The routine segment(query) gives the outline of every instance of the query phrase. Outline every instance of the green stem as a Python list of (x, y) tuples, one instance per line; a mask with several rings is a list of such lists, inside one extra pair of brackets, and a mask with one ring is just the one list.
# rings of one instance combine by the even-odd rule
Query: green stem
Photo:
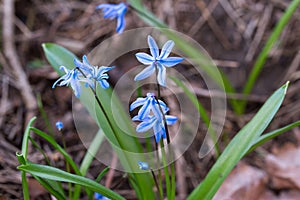
[(168, 200), (172, 199), (171, 198), (171, 186), (169, 174), (168, 165), (166, 158), (166, 153), (164, 147), (163, 140), (160, 140), (160, 144), (162, 155), (162, 160), (163, 164), (164, 168), (163, 166), (165, 176), (166, 186), (166, 191)]
[[(289, 21), (295, 11), (300, 3), (300, 0), (293, 0), (292, 2), (286, 10), (280, 20), (277, 24), (265, 45), (263, 49), (259, 55), (255, 63), (253, 68), (250, 73), (250, 75), (247, 81), (243, 90), (243, 94), (247, 95), (250, 94), (257, 79), (261, 71), (269, 53), (275, 43), (278, 39), (281, 33)], [(240, 104), (240, 112), (237, 114), (243, 114), (245, 110), (246, 104), (247, 106), (247, 101), (242, 101)]]

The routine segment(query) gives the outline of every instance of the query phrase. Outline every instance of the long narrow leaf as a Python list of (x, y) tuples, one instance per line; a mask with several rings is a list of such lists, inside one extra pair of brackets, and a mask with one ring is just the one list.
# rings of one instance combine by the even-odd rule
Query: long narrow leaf
[[(143, 160), (139, 156), (143, 157), (141, 145), (137, 139), (129, 134), (127, 133), (135, 133), (128, 115), (124, 110), (116, 95), (115, 96), (110, 88), (105, 90), (99, 87), (97, 93), (106, 114), (103, 113), (97, 105), (92, 93), (89, 88), (83, 87), (80, 100), (85, 106), (98, 125), (102, 130), (116, 152), (125, 170), (129, 172), (135, 172), (139, 169), (137, 164), (138, 160)], [(70, 69), (74, 68), (73, 59), (76, 57), (66, 49), (58, 45), (48, 43), (42, 45), (47, 58), (51, 65), (59, 72), (58, 68), (61, 64)], [(129, 177), (134, 179), (134, 181), (130, 183), (136, 182), (142, 196), (139, 198), (148, 199), (154, 199), (155, 195), (152, 189), (153, 183), (147, 180), (152, 179), (149, 173), (132, 173)], [(117, 117), (112, 114), (113, 107), (117, 112)]]
[(31, 130), (36, 134), (43, 138), (47, 141), (57, 150), (63, 155), (67, 162), (71, 165), (74, 170), (76, 174), (81, 175), (81, 171), (80, 173), (79, 169), (76, 164), (68, 153), (50, 136), (44, 132), (38, 129), (31, 127), (30, 130)]
[(36, 176), (47, 179), (58, 181), (67, 182), (81, 185), (101, 194), (109, 198), (116, 200), (122, 200), (126, 199), (122, 197), (118, 194), (91, 180), (87, 178), (69, 173), (53, 167), (35, 164), (30, 164), (26, 165), (22, 165), (18, 167), (18, 169), (29, 173)]
[(285, 96), (288, 85), (288, 82), (280, 88), (269, 98), (258, 112), (247, 125), (242, 128), (233, 139), (229, 144), (224, 151), (201, 184), (197, 186), (188, 198), (190, 200), (207, 199), (211, 199), (217, 191), (225, 179), (233, 168), (244, 155), (251, 147), (254, 142), (258, 140), (258, 139), (262, 133), (266, 128), (271, 121), (281, 105)]
[(259, 138), (246, 153), (245, 155), (249, 153), (259, 146), (272, 139), (277, 136), (294, 128), (298, 126), (300, 126), (300, 121), (296, 121), (298, 122), (295, 122), (279, 129), (275, 130), (265, 134), (260, 137)]

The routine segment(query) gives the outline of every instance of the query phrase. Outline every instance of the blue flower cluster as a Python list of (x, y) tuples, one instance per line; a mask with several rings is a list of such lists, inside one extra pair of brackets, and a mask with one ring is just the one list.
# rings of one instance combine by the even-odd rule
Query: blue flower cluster
[(96, 66), (92, 66), (88, 61), (86, 55), (84, 55), (82, 59), (83, 61), (81, 62), (75, 58), (74, 60), (75, 68), (71, 70), (67, 69), (65, 66), (61, 66), (60, 69), (65, 71), (66, 74), (64, 75), (55, 82), (52, 87), (53, 89), (56, 85), (61, 86), (68, 86), (70, 85), (73, 90), (76, 97), (79, 98), (81, 93), (81, 82), (85, 82), (85, 86), (89, 86), (93, 88), (97, 87), (96, 86), (95, 83), (99, 83), (101, 87), (105, 89), (109, 87), (109, 82), (108, 84), (107, 80), (109, 77), (107, 73), (109, 71), (115, 67), (108, 67), (102, 66), (100, 67)]
[(106, 18), (115, 19), (116, 17), (117, 21), (117, 27), (116, 29), (117, 33), (121, 33), (124, 31), (126, 23), (125, 19), (125, 15), (127, 11), (127, 4), (123, 3), (115, 4), (101, 4), (96, 7), (96, 9), (102, 9), (104, 16), (103, 16), (106, 20)]
[(131, 104), (130, 109), (130, 111), (140, 106), (142, 106), (139, 111), (137, 115), (132, 118), (133, 121), (141, 121), (141, 123), (136, 127), (136, 131), (139, 132), (145, 132), (152, 128), (153, 128), (154, 135), (157, 143), (161, 140), (161, 138), (165, 139), (166, 137), (166, 129), (164, 119), (166, 120), (167, 125), (171, 125), (175, 123), (177, 120), (177, 116), (167, 115), (166, 114), (169, 110), (169, 109), (166, 104), (162, 101), (161, 100), (157, 100), (154, 94), (152, 93), (147, 93), (147, 97), (143, 98), (139, 98)]

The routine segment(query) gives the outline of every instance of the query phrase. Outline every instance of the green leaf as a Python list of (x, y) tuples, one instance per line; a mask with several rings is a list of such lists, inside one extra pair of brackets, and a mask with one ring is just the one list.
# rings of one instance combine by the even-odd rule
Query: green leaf
[(259, 138), (246, 153), (245, 155), (249, 153), (255, 149), (257, 147), (272, 139), (277, 136), (294, 128), (298, 126), (300, 126), (300, 121), (296, 121), (298, 122), (295, 122), (279, 129), (275, 130), (265, 134), (260, 137)]
[(33, 127), (31, 127), (30, 130), (31, 130), (36, 134), (43, 138), (47, 141), (58, 151), (63, 155), (67, 162), (71, 165), (74, 170), (76, 174), (81, 175), (81, 171), (80, 173), (79, 169), (76, 164), (68, 153), (50, 136), (46, 133), (40, 130)]
[(238, 162), (257, 140), (269, 124), (278, 110), (281, 105), (283, 101), (288, 87), (288, 83), (277, 90), (265, 103), (262, 107), (252, 119), (252, 120), (243, 127), (232, 140), (221, 155), (201, 184), (198, 185), (190, 195), (188, 198), (189, 200), (208, 199), (212, 199), (214, 195), (230, 172)]
[[(135, 132), (128, 114), (124, 109), (117, 96), (113, 92), (111, 88), (106, 89), (106, 90), (100, 87), (97, 88), (97, 95), (101, 103), (105, 113), (102, 112), (97, 103), (92, 92), (89, 88), (82, 87), (82, 92), (80, 98), (81, 103), (85, 106), (89, 113), (98, 125), (103, 131), (106, 137), (111, 144), (118, 156), (125, 170), (129, 172), (135, 172), (139, 170), (137, 163), (140, 160), (144, 160), (143, 158), (142, 147), (137, 138), (130, 135)], [(63, 65), (71, 70), (75, 67), (73, 62), (75, 55), (71, 53), (66, 49), (56, 44), (47, 43), (42, 45), (47, 58), (50, 63), (58, 73), (58, 66)], [(153, 182), (150, 181), (152, 176), (148, 173), (132, 173), (129, 177), (134, 179), (131, 183), (135, 182), (138, 187), (137, 189), (142, 196), (139, 198), (146, 199), (155, 199), (155, 195), (152, 189), (148, 190), (153, 187)], [(113, 108), (117, 115), (113, 115)]]
[(41, 177), (41, 178), (53, 180), (58, 181), (67, 182), (81, 185), (93, 191), (100, 193), (105, 196), (112, 199), (117, 200), (122, 200), (126, 199), (122, 197), (118, 194), (91, 180), (87, 178), (69, 173), (53, 167), (40, 165), (36, 164), (28, 164), (26, 165), (22, 165), (18, 167), (18, 169), (29, 173), (35, 176)]
[(43, 43), (42, 46), (45, 53), (46, 57), (48, 61), (57, 72), (60, 76), (64, 74), (64, 72), (60, 70), (59, 69), (60, 66), (64, 66), (68, 68), (72, 68), (74, 65), (74, 58), (78, 58), (74, 54), (63, 47), (52, 43)]
[(22, 145), (22, 153), (24, 157), (24, 158), (27, 162), (28, 146), (28, 142), (30, 134), (30, 129), (32, 125), (36, 119), (36, 117), (33, 117), (29, 122), (26, 128), (23, 136)]
[(63, 189), (62, 191), (61, 189), (56, 181), (50, 180), (44, 180), (44, 179), (37, 176), (33, 176), (47, 191), (57, 199), (59, 200), (63, 200), (66, 199)]
[[(22, 184), (23, 196), (24, 200), (30, 200), (29, 190), (28, 185), (26, 174), (27, 173), (23, 171), (21, 172)], [(25, 164), (28, 162), (25, 159), (23, 154), (16, 153), (16, 155), (20, 164)], [(32, 122), (32, 124), (34, 120), (33, 118)]]

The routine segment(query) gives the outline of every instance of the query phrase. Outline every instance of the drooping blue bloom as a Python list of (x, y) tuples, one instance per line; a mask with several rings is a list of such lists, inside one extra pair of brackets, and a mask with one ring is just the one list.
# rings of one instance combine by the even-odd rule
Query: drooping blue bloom
[(126, 23), (125, 19), (125, 15), (127, 10), (128, 9), (126, 4), (122, 2), (123, 3), (115, 4), (101, 4), (96, 7), (96, 9), (102, 9), (102, 11), (104, 14), (104, 18), (117, 19), (117, 25), (116, 29), (117, 33), (122, 33), (124, 30)]
[(151, 55), (144, 53), (138, 53), (137, 52), (136, 57), (139, 61), (145, 65), (149, 65), (145, 69), (135, 76), (135, 81), (144, 79), (148, 77), (154, 73), (156, 69), (158, 70), (157, 79), (158, 83), (163, 86), (167, 85), (166, 84), (166, 67), (172, 67), (184, 60), (183, 58), (179, 57), (168, 57), (171, 52), (174, 45), (174, 42), (171, 40), (167, 41), (163, 46), (161, 51), (159, 54), (159, 49), (156, 42), (155, 41), (149, 34), (148, 36), (148, 44), (150, 49)]
[(57, 121), (55, 125), (58, 130), (61, 131), (64, 126), (63, 122), (59, 121)]
[(94, 199), (97, 200), (112, 200), (110, 199), (107, 197), (106, 197), (99, 193), (95, 192), (94, 195)]
[(60, 70), (64, 70), (66, 74), (61, 77), (53, 84), (52, 88), (54, 88), (56, 85), (61, 86), (68, 86), (70, 85), (73, 90), (76, 97), (79, 98), (81, 93), (81, 86), (80, 82), (86, 82), (86, 80), (80, 77), (78, 72), (76, 69), (76, 68), (72, 70), (67, 69), (65, 66), (61, 66), (60, 69)]
[[(156, 117), (157, 116), (151, 115), (150, 115), (145, 118), (146, 119), (140, 120), (137, 115), (131, 119), (134, 121), (143, 121), (136, 127), (136, 131), (139, 132), (145, 132), (152, 128), (153, 128), (154, 135), (157, 143), (159, 142), (161, 138), (165, 139), (166, 137), (166, 128), (164, 122), (164, 120)], [(175, 116), (169, 115), (165, 115), (167, 125), (172, 125), (177, 121), (177, 117)]]
[(107, 73), (105, 72), (107, 72), (114, 68), (115, 67), (107, 67), (103, 66), (99, 67), (97, 66), (93, 66), (89, 63), (86, 55), (84, 55), (82, 59), (83, 61), (81, 62), (75, 58), (74, 61), (75, 66), (79, 68), (84, 74), (86, 76), (86, 80), (87, 84), (93, 88), (95, 88), (95, 81), (99, 83), (102, 88), (107, 89), (109, 86), (109, 84), (107, 80), (109, 77)]
[(159, 100), (158, 99), (159, 105), (158, 104), (154, 94), (152, 93), (147, 93), (147, 97), (143, 98), (141, 97), (136, 99), (130, 106), (130, 111), (140, 106), (142, 106), (139, 111), (137, 116), (137, 120), (138, 119), (141, 121), (147, 117), (150, 114), (151, 110), (153, 114), (158, 118), (163, 119), (163, 117), (159, 107), (157, 106), (161, 106), (163, 112), (167, 112), (169, 109), (165, 103), (163, 101)]
[(140, 169), (143, 170), (149, 170), (149, 164), (146, 162), (139, 161), (138, 164)]

